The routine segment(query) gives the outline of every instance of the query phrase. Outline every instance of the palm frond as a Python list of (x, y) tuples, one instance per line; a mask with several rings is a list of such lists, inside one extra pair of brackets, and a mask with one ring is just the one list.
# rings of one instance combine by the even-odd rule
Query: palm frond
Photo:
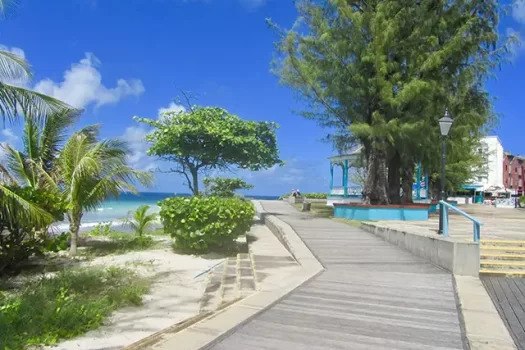
[(28, 115), (36, 118), (40, 118), (46, 116), (63, 109), (71, 108), (70, 106), (52, 97), (34, 91), (8, 84), (4, 82), (0, 82), (0, 113), (5, 120), (6, 119), (12, 122), (18, 118), (20, 114)]
[(12, 148), (10, 145), (3, 145), (5, 152), (5, 156), (7, 165), (7, 169), (9, 169), (11, 175), (18, 180), (18, 184), (22, 186), (35, 186), (35, 179), (31, 170), (27, 163), (26, 158), (22, 153)]
[[(1, 164), (0, 165), (0, 184), (5, 184), (3, 185), (11, 186), (18, 185), (17, 181), (16, 180), (5, 167)], [(0, 146), (0, 147), (4, 147), (2, 146)]]
[(32, 223), (36, 227), (46, 227), (54, 221), (53, 216), (35, 204), (21, 197), (6, 186), (0, 185), (0, 200), (3, 212), (6, 216), (6, 219), (13, 223), (22, 220), (28, 223)]
[(66, 141), (68, 128), (78, 119), (82, 111), (74, 109), (64, 109), (48, 116), (43, 123), (40, 139), (40, 150), (39, 152), (43, 166), (46, 171), (51, 171), (54, 162), (61, 149), (62, 144)]
[(30, 159), (34, 160), (38, 160), (40, 157), (40, 147), (39, 126), (36, 120), (30, 116), (26, 116), (24, 125), (23, 136), (23, 142), (25, 155)]
[[(15, 54), (5, 50), (0, 50), (0, 80), (10, 82), (17, 81), (27, 81), (31, 79), (31, 72), (29, 63), (23, 58)], [(2, 6), (0, 3), (0, 9)]]

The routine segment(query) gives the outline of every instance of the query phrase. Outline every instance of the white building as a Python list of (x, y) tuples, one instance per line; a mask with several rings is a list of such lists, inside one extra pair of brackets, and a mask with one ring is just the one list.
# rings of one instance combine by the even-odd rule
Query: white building
[(476, 185), (482, 191), (486, 191), (490, 189), (497, 188), (504, 189), (503, 173), (504, 151), (502, 143), (498, 136), (487, 136), (481, 139), (482, 146), (477, 150), (482, 154), (485, 154), (486, 158), (485, 163), (485, 173), (481, 173), (476, 176), (476, 178), (472, 179), (472, 185)]

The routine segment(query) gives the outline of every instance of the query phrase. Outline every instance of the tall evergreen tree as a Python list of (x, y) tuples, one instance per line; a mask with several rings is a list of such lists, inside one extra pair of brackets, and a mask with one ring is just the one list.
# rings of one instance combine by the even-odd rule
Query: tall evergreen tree
[[(399, 186), (402, 178), (404, 188), (411, 193), (414, 163), (421, 162), (432, 172), (439, 161), (439, 135), (438, 120), (448, 106), (455, 116), (455, 124), (450, 139), (455, 143), (453, 147), (469, 145), (457, 154), (456, 162), (476, 163), (475, 154), (468, 149), (477, 143), (487, 124), (495, 119), (490, 99), (482, 87), (490, 70), (500, 63), (505, 51), (503, 47), (498, 47), (498, 3), (494, 0), (467, 1), (459, 0), (445, 2), (438, 0), (375, 0), (359, 1), (337, 0), (303, 0), (298, 3), (300, 18), (295, 27), (287, 31), (281, 31), (282, 38), (276, 46), (282, 55), (273, 68), (283, 83), (297, 90), (312, 105), (303, 115), (317, 121), (320, 125), (331, 128), (330, 140), (339, 145), (358, 141), (363, 145), (368, 168), (365, 191), (371, 203), (399, 202)], [(404, 199), (410, 201), (412, 197), (407, 195)]]

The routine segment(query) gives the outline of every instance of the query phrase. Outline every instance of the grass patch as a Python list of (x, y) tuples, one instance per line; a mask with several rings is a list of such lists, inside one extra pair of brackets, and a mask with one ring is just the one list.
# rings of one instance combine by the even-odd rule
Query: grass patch
[(24, 349), (31, 345), (42, 344), (49, 345), (56, 344), (59, 340), (71, 338), (85, 333), (102, 325), (104, 320), (114, 311), (125, 306), (136, 306), (141, 305), (143, 295), (148, 292), (150, 284), (149, 280), (141, 278), (130, 270), (112, 267), (107, 269), (91, 268), (76, 269), (60, 272), (53, 277), (43, 277), (28, 283), (24, 287), (8, 296), (4, 295), (0, 292), (0, 349)]
[(128, 233), (124, 236), (119, 238), (111, 238), (107, 240), (88, 240), (85, 244), (81, 254), (90, 257), (104, 256), (114, 254), (124, 254), (133, 251), (139, 251), (157, 248), (161, 243), (152, 239), (151, 237), (137, 237)]
[[(312, 202), (311, 205), (311, 211), (309, 212), (304, 212), (317, 217), (319, 217), (329, 218), (333, 217), (333, 207), (328, 207), (325, 202), (320, 203)], [(302, 203), (297, 203), (293, 205), (300, 211), (302, 210)]]

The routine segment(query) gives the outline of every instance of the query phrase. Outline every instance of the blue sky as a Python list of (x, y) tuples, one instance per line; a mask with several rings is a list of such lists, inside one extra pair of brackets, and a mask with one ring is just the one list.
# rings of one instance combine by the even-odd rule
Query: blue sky
[[(103, 137), (122, 137), (130, 141), (133, 152), (129, 159), (135, 166), (146, 169), (155, 165), (155, 160), (145, 156), (146, 146), (141, 140), (147, 130), (131, 120), (133, 116), (156, 118), (161, 108), (177, 108), (172, 102), (182, 88), (199, 95), (198, 104), (220, 106), (246, 119), (274, 121), (280, 124), (278, 139), (282, 157), (287, 163), (286, 167), (241, 175), (256, 186), (252, 193), (264, 195), (280, 194), (294, 188), (300, 188), (302, 192), (324, 192), (328, 189), (329, 165), (326, 158), (333, 154), (331, 146), (317, 141), (326, 133), (312, 122), (295, 115), (292, 110), (300, 106), (290, 89), (278, 85), (278, 80), (269, 70), (274, 48), (275, 35), (266, 25), (265, 18), (271, 18), (283, 27), (290, 27), (297, 15), (292, 0), (60, 0), (50, 1), (22, 0), (18, 10), (0, 24), (0, 44), (25, 56), (32, 64), (35, 75), (32, 86), (38, 90), (51, 94), (86, 110), (78, 126), (103, 122)], [(525, 109), (525, 97), (521, 85), (525, 79), (525, 48), (515, 47), (512, 62), (496, 72), (497, 79), (488, 82), (488, 90), (495, 98), (496, 111), (502, 114), (501, 124), (495, 132), (502, 139), (505, 149), (515, 153), (525, 153), (523, 138), (525, 123), (522, 113)], [(525, 4), (521, 3), (501, 22), (500, 31), (525, 37)], [(152, 191), (187, 192), (182, 179), (176, 175), (157, 175), (157, 186)], [(21, 142), (17, 137), (17, 126), (0, 131), (0, 141)]]

